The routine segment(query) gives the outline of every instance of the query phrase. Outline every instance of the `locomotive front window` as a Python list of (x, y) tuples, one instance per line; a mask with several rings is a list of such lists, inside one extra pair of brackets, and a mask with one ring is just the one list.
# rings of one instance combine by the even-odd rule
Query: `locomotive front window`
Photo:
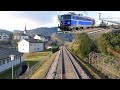
[(64, 18), (64, 16), (61, 16), (62, 21)]
[(71, 19), (71, 15), (65, 15), (60, 18), (64, 19)]
[(74, 16), (71, 16), (71, 19), (74, 19)]

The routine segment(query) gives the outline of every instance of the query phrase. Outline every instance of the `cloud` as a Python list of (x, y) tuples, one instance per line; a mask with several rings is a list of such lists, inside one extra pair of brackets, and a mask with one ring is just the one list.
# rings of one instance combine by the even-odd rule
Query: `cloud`
[(10, 31), (19, 29), (24, 30), (25, 24), (27, 24), (28, 28), (29, 29), (38, 27), (37, 26), (37, 24), (34, 20), (22, 17), (16, 17), (14, 14), (17, 12), (0, 12), (0, 29), (5, 29), (10, 30)]

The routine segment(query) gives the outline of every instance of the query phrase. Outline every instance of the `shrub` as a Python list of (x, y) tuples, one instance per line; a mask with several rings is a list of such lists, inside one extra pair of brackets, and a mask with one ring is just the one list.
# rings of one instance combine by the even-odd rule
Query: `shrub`
[(83, 33), (84, 34), (77, 34), (75, 38), (75, 43), (79, 44), (78, 45), (77, 49), (74, 49), (76, 47), (72, 47), (74, 50), (73, 50), (75, 54), (76, 54), (81, 58), (83, 59), (87, 57), (90, 52), (95, 51), (96, 51), (96, 47), (95, 42), (91, 40), (87, 34)]
[(106, 33), (108, 34), (103, 34), (98, 40), (97, 42), (98, 48), (101, 53), (108, 54), (107, 49), (108, 48), (112, 48), (114, 50), (118, 51), (119, 53), (120, 49), (120, 33)]
[(54, 53), (58, 51), (59, 49), (59, 47), (57, 46), (52, 48), (52, 53)]

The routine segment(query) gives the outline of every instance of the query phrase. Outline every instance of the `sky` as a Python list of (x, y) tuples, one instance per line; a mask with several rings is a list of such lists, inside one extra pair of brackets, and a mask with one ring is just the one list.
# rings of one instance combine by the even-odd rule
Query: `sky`
[[(24, 30), (25, 26), (26, 23), (27, 30), (36, 28), (41, 27), (51, 27), (58, 26), (58, 21), (57, 17), (58, 15), (67, 14), (69, 12), (75, 12), (77, 14), (82, 14), (86, 15), (84, 12), (84, 11), (0, 11), (0, 29), (5, 29), (10, 31), (17, 30)], [(99, 14), (100, 12), (101, 14), (102, 12), (101, 17), (120, 17), (120, 11), (86, 11), (87, 12), (87, 17), (88, 16), (97, 20), (98, 20)]]

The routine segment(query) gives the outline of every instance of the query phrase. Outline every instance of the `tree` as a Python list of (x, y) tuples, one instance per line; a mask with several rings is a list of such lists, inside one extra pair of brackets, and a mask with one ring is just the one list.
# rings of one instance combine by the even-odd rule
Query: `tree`
[(107, 54), (107, 50), (108, 44), (107, 39), (106, 41), (107, 35), (106, 34), (102, 34), (102, 35), (99, 39), (98, 37), (97, 47), (98, 45), (98, 50), (102, 53), (103, 53)]
[(108, 54), (107, 49), (107, 48), (111, 48), (117, 51), (120, 51), (120, 33), (109, 33), (105, 34), (102, 34), (102, 35), (98, 40), (97, 42), (98, 48), (101, 53)]
[[(95, 42), (91, 40), (87, 34), (83, 33), (81, 34), (77, 34), (75, 38), (75, 44), (76, 42), (79, 46), (75, 51), (74, 49), (74, 53), (75, 53), (80, 57), (83, 59), (86, 58), (91, 51), (96, 51), (96, 47)], [(74, 47), (73, 46), (73, 48), (74, 48)]]

